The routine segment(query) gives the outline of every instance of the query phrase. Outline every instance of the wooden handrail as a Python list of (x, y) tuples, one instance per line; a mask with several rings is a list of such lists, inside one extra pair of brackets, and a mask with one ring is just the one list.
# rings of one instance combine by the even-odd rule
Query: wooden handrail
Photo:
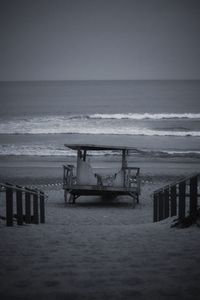
[(16, 191), (21, 191), (23, 192), (28, 191), (32, 194), (44, 193), (43, 191), (36, 189), (32, 189), (28, 188), (25, 186), (21, 186), (8, 183), (0, 183), (0, 191), (4, 191), (8, 188), (9, 188)]
[[(5, 216), (7, 226), (13, 226), (13, 218), (17, 218), (17, 224), (22, 226), (25, 220), (25, 224), (31, 223), (32, 217), (35, 224), (39, 224), (39, 215), (40, 217), (40, 223), (45, 223), (45, 194), (43, 191), (35, 189), (31, 189), (24, 186), (21, 186), (8, 183), (0, 183), (0, 192), (6, 192), (6, 218)], [(13, 202), (16, 201), (16, 215), (14, 212), (14, 207)], [(33, 217), (31, 214), (31, 204), (33, 207)]]
[[(168, 217), (178, 215), (179, 219), (182, 220), (186, 217), (186, 208), (189, 203), (189, 217), (193, 217), (196, 215), (198, 207), (198, 199), (200, 195), (198, 195), (198, 191), (199, 181), (198, 179), (200, 175), (200, 173), (194, 173), (190, 175), (175, 181), (170, 184), (163, 187), (154, 191), (152, 195), (153, 197), (153, 210), (154, 208), (153, 218), (154, 222), (159, 221)], [(187, 191), (187, 185), (189, 188), (189, 194)]]
[(168, 184), (164, 186), (163, 187), (156, 190), (150, 195), (154, 196), (153, 195), (162, 191), (169, 188), (173, 187), (173, 186), (178, 184), (184, 181), (187, 181), (194, 177), (199, 176), (200, 176), (200, 173), (199, 173), (195, 172), (197, 173), (192, 173), (192, 174), (185, 177), (182, 177), (178, 179), (175, 181), (173, 181), (173, 183)]
[(76, 167), (73, 166), (75, 165), (63, 165), (63, 168), (66, 169), (70, 170)]

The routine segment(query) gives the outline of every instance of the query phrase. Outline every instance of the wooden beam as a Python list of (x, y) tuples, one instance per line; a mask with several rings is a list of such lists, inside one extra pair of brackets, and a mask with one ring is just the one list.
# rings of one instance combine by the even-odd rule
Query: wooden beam
[(126, 177), (125, 179), (126, 174), (126, 170), (125, 169), (127, 165), (126, 158), (126, 151), (124, 148), (122, 151), (122, 163), (123, 177), (124, 175), (123, 181), (123, 185), (125, 188), (126, 182)]
[(31, 196), (30, 192), (26, 191), (25, 194), (25, 222), (28, 224), (32, 223), (31, 222)]
[(38, 202), (38, 194), (34, 194), (33, 197), (33, 223), (35, 224), (39, 224), (39, 217)]
[(158, 219), (159, 221), (164, 219), (164, 197), (163, 192), (159, 192), (158, 195), (158, 200), (159, 204), (158, 211)]
[(158, 195), (157, 193), (153, 195), (153, 222), (157, 222), (159, 220), (158, 216), (158, 212), (159, 200)]
[(122, 169), (126, 168), (127, 167), (126, 154), (126, 150), (122, 150)]
[(77, 151), (77, 165), (76, 172), (76, 176), (78, 176), (80, 168), (79, 161), (81, 157), (81, 151), (79, 148)]
[(41, 223), (45, 223), (45, 208), (44, 197), (44, 193), (40, 192), (40, 221)]
[(87, 152), (88, 151), (84, 150), (83, 155), (83, 161), (86, 161)]
[(12, 188), (6, 188), (6, 225), (9, 226), (13, 226), (13, 192)]
[(170, 190), (171, 206), (171, 216), (176, 216), (177, 212), (177, 196), (176, 185), (175, 185), (173, 186), (172, 186)]
[(17, 216), (17, 224), (19, 225), (23, 225), (23, 211), (22, 196), (22, 190), (20, 191), (21, 190), (17, 190), (16, 193), (16, 200)]
[(198, 178), (197, 176), (190, 178), (190, 215), (194, 215), (196, 213), (197, 209), (197, 205), (198, 193), (197, 194), (198, 186)]
[(184, 181), (180, 182), (178, 186), (179, 186), (179, 206), (178, 215), (180, 219), (185, 217), (185, 204), (186, 200), (185, 202), (186, 194), (185, 196), (186, 192), (186, 183), (187, 182)]
[(169, 216), (169, 189), (165, 189), (164, 192), (164, 218), (168, 218)]

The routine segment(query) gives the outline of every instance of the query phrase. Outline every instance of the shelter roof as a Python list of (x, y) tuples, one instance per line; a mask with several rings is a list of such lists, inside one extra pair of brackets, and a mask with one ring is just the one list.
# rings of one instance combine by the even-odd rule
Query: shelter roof
[(124, 146), (102, 145), (86, 144), (65, 144), (65, 147), (67, 147), (73, 150), (104, 150), (136, 150), (135, 148), (131, 147)]

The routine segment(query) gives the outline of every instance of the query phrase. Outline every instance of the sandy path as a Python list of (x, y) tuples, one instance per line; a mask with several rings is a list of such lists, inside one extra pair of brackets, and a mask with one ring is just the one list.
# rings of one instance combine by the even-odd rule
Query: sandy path
[[(98, 198), (83, 198), (77, 201), (77, 205), (65, 207), (63, 199), (63, 190), (47, 189), (49, 198), (46, 204), (46, 225), (33, 225), (6, 227), (3, 221), (0, 222), (0, 300), (25, 299), (53, 299), (63, 300), (90, 299), (120, 299), (124, 300), (141, 299), (149, 299), (160, 300), (177, 299), (194, 300), (199, 299), (200, 291), (200, 253), (200, 230), (195, 226), (183, 230), (170, 228), (171, 221), (170, 219), (157, 223), (152, 223), (152, 204), (150, 196), (151, 192), (178, 177), (199, 170), (199, 161), (183, 161), (154, 160), (140, 162), (142, 170), (142, 193), (140, 203), (133, 210), (131, 200), (127, 198), (119, 198), (113, 202), (103, 202)], [(19, 158), (0, 159), (0, 179), (23, 184), (44, 184), (62, 181), (62, 162), (37, 158), (27, 161), (25, 157)]]
[(193, 299), (199, 299), (200, 289), (200, 271), (199, 267), (200, 259), (199, 251), (200, 243), (200, 231), (196, 226), (184, 230), (176, 229), (171, 229), (169, 220), (157, 223), (152, 223), (152, 210), (150, 198), (145, 195), (153, 188), (151, 183), (143, 188), (142, 203), (133, 209), (130, 199), (120, 199), (111, 204), (101, 202), (99, 198), (93, 199), (82, 199), (74, 206), (66, 207), (63, 202), (63, 191), (48, 190), (49, 197), (46, 207), (47, 221), (45, 225), (30, 225), (19, 227), (7, 228), (1, 225), (0, 260), (1, 258), (0, 280), (1, 284), (0, 299), (65, 299)]

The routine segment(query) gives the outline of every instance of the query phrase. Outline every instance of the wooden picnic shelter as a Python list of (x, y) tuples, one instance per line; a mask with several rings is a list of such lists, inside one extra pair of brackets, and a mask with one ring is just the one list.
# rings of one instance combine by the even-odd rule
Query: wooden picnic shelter
[[(66, 147), (77, 152), (76, 166), (71, 164), (63, 166), (63, 185), (65, 202), (74, 203), (77, 198), (84, 195), (97, 195), (114, 197), (120, 195), (127, 195), (132, 197), (134, 201), (139, 202), (140, 188), (140, 168), (128, 166), (127, 156), (131, 150), (134, 150), (134, 148), (122, 146), (93, 145), (91, 144), (65, 144)], [(120, 166), (117, 172), (110, 173), (106, 173), (106, 168), (99, 168), (97, 172), (92, 166), (89, 159), (91, 151), (110, 151), (119, 152), (121, 155), (121, 161)]]

